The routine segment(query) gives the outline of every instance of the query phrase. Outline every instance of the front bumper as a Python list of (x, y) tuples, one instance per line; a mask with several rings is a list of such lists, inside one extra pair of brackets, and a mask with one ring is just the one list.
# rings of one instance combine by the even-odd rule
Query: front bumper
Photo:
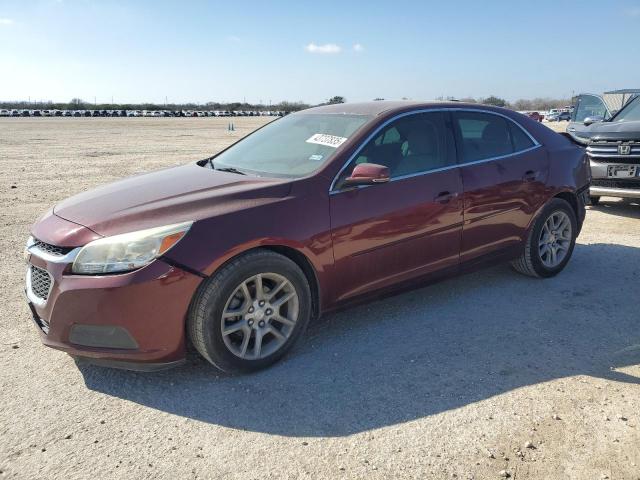
[(590, 196), (603, 196), (623, 198), (640, 198), (640, 189), (613, 188), (594, 186), (590, 186)]
[[(623, 158), (611, 158), (606, 161), (590, 159), (590, 164), (592, 176), (592, 180), (590, 188), (590, 196), (604, 196), (624, 198), (640, 198), (640, 162), (629, 163), (629, 160)], [(608, 175), (608, 167), (612, 165), (635, 165), (637, 171), (635, 177), (625, 179), (611, 178)]]
[(49, 290), (34, 291), (29, 281), (26, 286), (27, 300), (43, 343), (48, 346), (101, 365), (139, 370), (153, 370), (178, 364), (185, 359), (185, 321), (190, 301), (202, 278), (158, 259), (142, 269), (118, 275), (90, 276), (70, 274), (70, 254), (60, 259), (32, 248), (26, 252), (28, 280), (33, 267), (45, 270), (50, 278)]

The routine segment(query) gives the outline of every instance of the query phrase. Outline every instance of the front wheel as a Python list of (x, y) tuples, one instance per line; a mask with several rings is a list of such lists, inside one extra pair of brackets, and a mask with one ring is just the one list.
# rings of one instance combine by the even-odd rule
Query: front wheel
[(545, 278), (554, 276), (564, 269), (572, 254), (577, 236), (577, 222), (574, 210), (565, 200), (554, 198), (547, 204), (539, 215), (530, 231), (522, 255), (511, 263), (514, 269), (519, 272), (526, 275)]
[(268, 250), (256, 250), (231, 261), (202, 285), (192, 302), (187, 321), (189, 336), (197, 351), (219, 369), (229, 373), (249, 372), (265, 368), (278, 360), (290, 350), (304, 332), (311, 316), (311, 296), (309, 284), (305, 275), (298, 265), (287, 257)]

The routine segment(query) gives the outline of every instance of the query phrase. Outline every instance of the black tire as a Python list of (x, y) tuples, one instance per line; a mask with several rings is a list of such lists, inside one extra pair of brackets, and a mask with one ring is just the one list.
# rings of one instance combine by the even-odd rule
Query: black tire
[(590, 205), (595, 206), (599, 204), (600, 202), (600, 196), (590, 196), (589, 199), (590, 201)]
[[(529, 232), (522, 254), (519, 258), (511, 262), (512, 267), (517, 271), (522, 274), (534, 277), (543, 278), (553, 277), (562, 271), (570, 259), (574, 248), (578, 230), (576, 215), (573, 209), (567, 201), (558, 198), (554, 198), (545, 206), (538, 216)], [(562, 211), (569, 217), (571, 225), (571, 238), (568, 250), (564, 258), (558, 265), (553, 268), (549, 268), (544, 264), (540, 255), (539, 242), (542, 230), (547, 219), (557, 211)]]
[[(190, 306), (187, 321), (187, 332), (194, 347), (202, 356), (220, 370), (231, 374), (251, 372), (265, 368), (279, 360), (295, 345), (306, 329), (312, 313), (312, 301), (309, 283), (305, 275), (298, 265), (287, 257), (271, 251), (259, 249), (245, 254), (231, 261), (204, 282), (198, 290)], [(241, 358), (228, 349), (222, 334), (222, 314), (226, 303), (240, 284), (252, 276), (268, 272), (283, 276), (290, 282), (298, 296), (298, 318), (287, 339), (278, 350), (263, 358), (254, 360)]]

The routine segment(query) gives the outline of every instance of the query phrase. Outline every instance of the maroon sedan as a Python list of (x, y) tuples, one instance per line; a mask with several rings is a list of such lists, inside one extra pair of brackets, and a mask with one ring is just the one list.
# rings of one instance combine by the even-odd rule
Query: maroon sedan
[(457, 103), (374, 102), (317, 107), (274, 121), (215, 156), (195, 163), (130, 178), (64, 200), (36, 222), (25, 251), (28, 265), (25, 291), (44, 344), (99, 364), (148, 371), (184, 362), (187, 342), (191, 342), (204, 358), (226, 372), (259, 370), (279, 359), (298, 341), (310, 320), (339, 306), (486, 264), (509, 260), (517, 271), (539, 278), (558, 274), (569, 260), (584, 218), (589, 171), (583, 150), (530, 118), (505, 109)]
[(539, 122), (542, 122), (544, 118), (544, 115), (542, 115), (538, 112), (535, 111), (527, 113), (527, 116), (532, 119)]

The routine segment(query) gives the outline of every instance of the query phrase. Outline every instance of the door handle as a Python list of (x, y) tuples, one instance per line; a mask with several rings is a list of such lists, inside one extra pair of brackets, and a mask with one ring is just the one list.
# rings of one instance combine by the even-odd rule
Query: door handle
[(532, 182), (538, 179), (538, 172), (535, 172), (530, 170), (526, 172), (525, 173), (522, 178), (524, 182)]
[(438, 203), (446, 204), (447, 203), (458, 196), (458, 193), (454, 192), (452, 193), (448, 191), (440, 192), (440, 193), (434, 197), (434, 201)]

